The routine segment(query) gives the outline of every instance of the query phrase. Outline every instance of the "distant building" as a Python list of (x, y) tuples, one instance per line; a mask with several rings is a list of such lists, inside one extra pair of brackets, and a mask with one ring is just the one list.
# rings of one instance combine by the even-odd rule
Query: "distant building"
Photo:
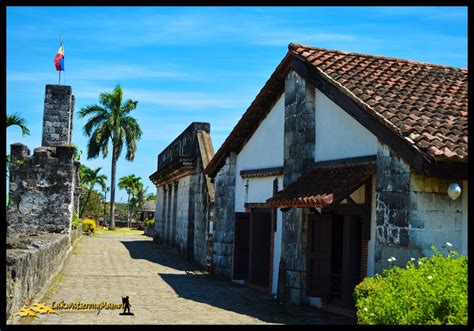
[[(213, 273), (276, 293), (284, 275), (289, 288), (287, 299), (296, 303), (307, 303), (341, 311), (354, 312), (353, 289), (366, 275), (371, 276), (389, 267), (388, 258), (397, 257), (396, 264), (404, 265), (410, 259), (432, 254), (430, 245), (441, 247), (449, 241), (457, 251), (467, 255), (468, 153), (467, 69), (463, 69), (378, 56), (343, 52), (290, 44), (288, 52), (204, 171), (215, 181), (216, 194), (214, 228)], [(447, 192), (451, 183), (458, 184), (462, 192), (457, 200), (449, 199)]]
[(155, 215), (155, 209), (156, 201), (154, 200), (150, 200), (145, 202), (140, 212), (140, 221), (143, 222), (150, 219), (153, 219)]
[(180, 254), (205, 266), (207, 258), (207, 238), (212, 229), (210, 222), (212, 208), (214, 201), (214, 188), (208, 177), (203, 171), (214, 154), (210, 133), (210, 123), (193, 122), (167, 147), (158, 156), (157, 171), (150, 176), (150, 180), (154, 183), (157, 189), (157, 193), (154, 234), (154, 240), (175, 247)]

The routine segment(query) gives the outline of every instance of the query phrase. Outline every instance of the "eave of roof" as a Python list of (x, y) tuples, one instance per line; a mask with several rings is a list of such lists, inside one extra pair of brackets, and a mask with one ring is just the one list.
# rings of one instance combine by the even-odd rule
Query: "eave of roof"
[(224, 163), (226, 158), (230, 152), (234, 152), (238, 153), (252, 135), (280, 97), (284, 90), (284, 86), (286, 73), (289, 68), (289, 64), (292, 58), (292, 55), (289, 51), (272, 74), (258, 94), (219, 149), (209, 163), (205, 169), (205, 173), (209, 175), (212, 179), (217, 173)]

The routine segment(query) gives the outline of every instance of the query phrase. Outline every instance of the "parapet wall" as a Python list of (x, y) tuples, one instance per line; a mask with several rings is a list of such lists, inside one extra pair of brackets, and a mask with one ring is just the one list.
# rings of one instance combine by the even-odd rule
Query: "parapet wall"
[(33, 299), (38, 292), (40, 291), (50, 278), (57, 274), (71, 247), (71, 238), (76, 240), (80, 230), (74, 230), (71, 237), (65, 234), (46, 234), (32, 237), (14, 238), (7, 238), (6, 280), (7, 288), (7, 299), (6, 316), (13, 315), (24, 305), (27, 299)]
[(11, 145), (10, 178), (10, 185), (9, 192), (10, 202), (7, 213), (7, 236), (15, 236), (45, 233), (70, 233), (72, 217), (75, 211), (75, 198), (79, 184), (77, 180), (77, 174), (79, 170), (79, 162), (73, 161), (74, 148), (70, 146), (59, 146), (55, 148), (42, 147), (36, 148), (32, 157), (26, 145), (18, 143)]

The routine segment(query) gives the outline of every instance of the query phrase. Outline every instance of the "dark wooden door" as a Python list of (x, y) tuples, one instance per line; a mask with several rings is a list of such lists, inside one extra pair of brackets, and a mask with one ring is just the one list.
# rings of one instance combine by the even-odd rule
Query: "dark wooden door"
[(308, 254), (308, 271), (310, 272), (309, 277), (307, 293), (310, 296), (325, 298), (329, 295), (331, 283), (331, 260), (332, 226), (333, 219), (332, 215), (310, 214), (308, 215), (309, 227)]
[(271, 249), (271, 242), (272, 216), (271, 211), (259, 212), (261, 211), (252, 211), (251, 216), (251, 226), (250, 230), (251, 236), (250, 252), (249, 271), (249, 283), (255, 285), (267, 288), (269, 285)]
[(343, 253), (341, 295), (342, 306), (349, 307), (354, 307), (355, 303), (353, 297), (354, 288), (360, 281), (361, 248), (362, 232), (362, 226), (360, 218), (354, 215), (344, 215), (343, 240)]
[(250, 214), (238, 212), (239, 213), (235, 213), (234, 243), (233, 258), (233, 279), (240, 280), (247, 280), (248, 276), (249, 256), (249, 247), (250, 225)]

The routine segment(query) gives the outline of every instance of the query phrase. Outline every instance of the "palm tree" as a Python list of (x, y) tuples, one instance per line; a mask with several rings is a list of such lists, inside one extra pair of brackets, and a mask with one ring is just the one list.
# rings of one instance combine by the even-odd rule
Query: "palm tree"
[(15, 113), (11, 115), (7, 115), (6, 122), (6, 127), (8, 127), (14, 125), (15, 125), (21, 128), (23, 136), (30, 135), (30, 131), (29, 130), (26, 126), (26, 121), (25, 119), (21, 117), (19, 113)]
[(131, 213), (130, 198), (130, 196), (136, 189), (139, 183), (140, 183), (141, 177), (136, 177), (133, 173), (132, 175), (124, 176), (119, 179), (118, 185), (119, 189), (125, 189), (128, 195), (128, 201), (127, 199), (128, 209), (127, 219), (128, 223), (128, 227), (130, 227), (131, 217), (130, 218)]
[(111, 187), (110, 208), (110, 229), (115, 230), (114, 213), (116, 169), (117, 161), (120, 156), (124, 142), (127, 148), (126, 159), (130, 161), (134, 159), (137, 146), (136, 145), (142, 134), (142, 132), (135, 118), (129, 116), (129, 113), (136, 108), (138, 102), (129, 99), (122, 103), (123, 94), (120, 85), (117, 85), (111, 94), (106, 92), (100, 94), (99, 102), (103, 106), (95, 105), (89, 105), (83, 108), (79, 112), (79, 118), (90, 117), (83, 128), (84, 134), (90, 138), (87, 148), (87, 155), (88, 159), (94, 158), (98, 157), (101, 151), (104, 158), (108, 155), (108, 145), (110, 140), (112, 146)]
[(87, 189), (88, 193), (85, 201), (79, 214), (79, 217), (82, 217), (84, 210), (85, 210), (89, 200), (94, 187), (97, 184), (101, 186), (102, 191), (106, 191), (106, 184), (107, 176), (103, 174), (101, 175), (97, 174), (103, 169), (99, 167), (94, 170), (83, 165), (80, 165), (80, 176), (81, 182)]
[(144, 188), (143, 183), (139, 182), (137, 186), (135, 188), (133, 192), (132, 201), (131, 199), (132, 208), (135, 210), (137, 208), (140, 210), (143, 206), (146, 201), (148, 196), (147, 191), (148, 187)]

